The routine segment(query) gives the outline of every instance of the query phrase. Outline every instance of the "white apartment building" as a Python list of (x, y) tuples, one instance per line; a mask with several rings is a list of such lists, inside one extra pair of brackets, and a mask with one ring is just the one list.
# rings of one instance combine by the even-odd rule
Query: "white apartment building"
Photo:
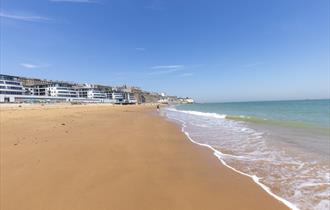
[(17, 103), (26, 102), (73, 102), (77, 101), (82, 102), (95, 103), (99, 102), (104, 103), (129, 104), (133, 104), (137, 103), (137, 99), (135, 97), (133, 93), (128, 92), (126, 87), (125, 91), (115, 91), (117, 92), (104, 91), (95, 85), (91, 85), (87, 84), (74, 86), (73, 84), (67, 82), (53, 81), (44, 81), (35, 85), (24, 87), (18, 77), (0, 74), (0, 102), (19, 102)]
[(22, 85), (22, 83), (18, 81), (16, 77), (11, 76), (7, 75), (0, 75), (0, 102), (14, 102), (15, 98), (15, 96), (19, 95), (23, 95), (25, 93), (25, 89)]
[(105, 99), (107, 98), (107, 94), (104, 92), (98, 89), (93, 85), (87, 84), (86, 84), (82, 86), (78, 86), (74, 87), (77, 92), (78, 96), (78, 97), (92, 99)]
[(98, 99), (106, 99), (107, 97), (106, 93), (102, 92), (104, 91), (98, 90), (92, 89), (94, 90), (89, 90), (87, 94), (87, 98)]
[(137, 103), (137, 100), (135, 96), (133, 95), (135, 94), (129, 93), (125, 93), (125, 102), (130, 104), (134, 104)]
[(108, 95), (109, 99), (114, 101), (114, 103), (124, 103), (125, 96), (124, 93), (120, 92), (115, 92), (111, 93)]
[(135, 98), (134, 94), (126, 92), (112, 92), (107, 94), (109, 99), (115, 103), (118, 104), (133, 104), (137, 103), (137, 99)]
[(61, 97), (70, 98), (74, 98), (78, 97), (77, 91), (73, 88), (71, 84), (62, 82), (51, 82), (53, 83), (46, 84), (36, 85), (29, 88), (29, 90), (32, 94), (33, 95), (42, 96)]

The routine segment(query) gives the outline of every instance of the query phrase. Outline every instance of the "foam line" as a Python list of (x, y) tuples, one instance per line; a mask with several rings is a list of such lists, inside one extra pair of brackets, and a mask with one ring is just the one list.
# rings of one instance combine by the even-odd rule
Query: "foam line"
[(221, 157), (226, 155), (217, 150), (208, 144), (200, 143), (192, 139), (187, 131), (185, 131), (186, 126), (187, 127), (185, 122), (181, 120), (177, 119), (174, 119), (182, 123), (182, 129), (181, 127), (182, 132), (186, 135), (191, 142), (200, 146), (206, 147), (212, 150), (214, 155), (219, 159), (221, 163), (230, 169), (242, 175), (246, 176), (250, 178), (259, 186), (270, 195), (288, 207), (293, 210), (299, 210), (299, 208), (297, 206), (281, 197), (273, 193), (270, 188), (259, 181), (261, 179), (255, 175), (250, 175), (246, 173), (240, 171), (228, 165)]
[(200, 116), (209, 117), (221, 119), (225, 119), (226, 117), (226, 115), (223, 115), (215, 113), (197, 112), (199, 111), (189, 111), (179, 110), (172, 108), (168, 108), (168, 110), (173, 111), (189, 114)]

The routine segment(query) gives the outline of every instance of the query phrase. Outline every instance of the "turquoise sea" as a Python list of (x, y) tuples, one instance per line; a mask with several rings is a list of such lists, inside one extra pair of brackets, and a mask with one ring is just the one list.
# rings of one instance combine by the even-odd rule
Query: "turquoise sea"
[(319, 100), (274, 101), (254, 102), (207, 103), (186, 104), (168, 108), (164, 110), (164, 114), (170, 119), (181, 124), (184, 131), (193, 142), (202, 145), (207, 145), (213, 148), (217, 157), (226, 165), (236, 171), (250, 176), (258, 184), (275, 197), (293, 209), (330, 209), (330, 99)]
[(308, 100), (286, 101), (275, 101), (253, 102), (216, 103), (192, 104), (181, 105), (176, 108), (179, 110), (187, 110), (204, 112), (222, 114), (226, 115), (229, 118), (240, 120), (244, 120), (259, 123), (279, 124), (280, 125), (298, 127), (309, 127), (329, 130), (330, 124), (330, 99), (325, 99), (323, 100)]

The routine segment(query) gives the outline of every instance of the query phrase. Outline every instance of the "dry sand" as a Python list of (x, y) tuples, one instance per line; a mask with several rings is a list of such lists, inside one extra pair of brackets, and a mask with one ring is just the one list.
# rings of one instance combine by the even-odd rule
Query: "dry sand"
[(217, 160), (208, 149), (197, 146), (188, 141), (178, 126), (165, 120), (158, 116), (146, 106), (117, 107), (109, 106), (71, 106), (17, 108), (2, 108), (0, 114), (0, 150), (1, 154), (0, 205), (0, 210), (100, 210), (104, 209), (111, 210), (194, 210), (232, 209), (255, 210), (288, 209), (266, 193), (251, 180), (228, 169)]

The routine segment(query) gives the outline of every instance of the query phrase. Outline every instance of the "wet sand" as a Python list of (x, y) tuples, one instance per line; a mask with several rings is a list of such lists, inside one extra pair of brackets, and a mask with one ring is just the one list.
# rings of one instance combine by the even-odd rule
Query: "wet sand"
[(1, 108), (0, 117), (0, 167), (0, 210), (76, 210), (104, 209), (125, 210), (172, 210), (198, 210), (229, 209), (255, 210), (288, 209), (285, 206), (267, 194), (249, 178), (238, 174), (222, 165), (207, 148), (203, 148), (191, 143), (181, 131), (180, 127), (156, 115), (153, 107), (143, 106), (133, 106), (64, 105), (60, 106), (45, 106), (13, 108)]

